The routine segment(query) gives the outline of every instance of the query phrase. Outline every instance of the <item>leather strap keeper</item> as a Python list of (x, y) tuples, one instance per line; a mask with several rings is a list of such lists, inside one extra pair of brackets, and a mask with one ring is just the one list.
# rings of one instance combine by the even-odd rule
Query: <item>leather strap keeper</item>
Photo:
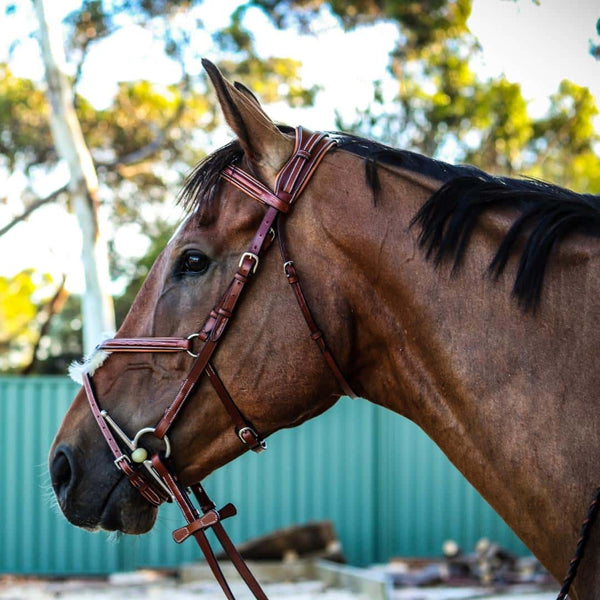
[(200, 530), (205, 530), (212, 527), (222, 520), (236, 515), (237, 511), (234, 505), (228, 502), (220, 511), (213, 509), (209, 511), (202, 516), (191, 523), (172, 532), (172, 536), (174, 541), (179, 544), (181, 543)]

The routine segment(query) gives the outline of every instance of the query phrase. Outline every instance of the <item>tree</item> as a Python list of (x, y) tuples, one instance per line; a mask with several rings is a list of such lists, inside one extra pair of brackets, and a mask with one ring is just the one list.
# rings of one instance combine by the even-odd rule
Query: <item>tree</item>
[(533, 123), (533, 134), (526, 150), (537, 158), (528, 167), (527, 171), (530, 175), (546, 179), (584, 191), (600, 191), (600, 136), (594, 127), (594, 119), (599, 113), (595, 100), (588, 89), (565, 80), (560, 83), (558, 91), (552, 96), (550, 108), (547, 115)]
[(59, 313), (66, 296), (64, 289), (64, 279), (56, 285), (49, 274), (38, 274), (32, 268), (20, 272), (12, 277), (0, 276), (0, 371), (19, 372), (30, 369), (34, 361), (37, 349), (55, 314)]
[[(522, 174), (548, 180), (583, 191), (598, 190), (600, 167), (600, 137), (594, 127), (593, 119), (599, 112), (590, 91), (567, 81), (562, 82), (552, 100), (547, 116), (535, 119), (530, 115), (519, 84), (511, 82), (504, 78), (481, 80), (471, 68), (471, 59), (480, 51), (477, 42), (466, 30), (466, 20), (470, 12), (470, 1), (460, 2), (451, 7), (435, 1), (439, 14), (425, 15), (413, 3), (399, 0), (370, 13), (374, 19), (396, 19), (400, 32), (398, 46), (391, 55), (389, 71), (398, 80), (395, 95), (387, 96), (380, 82), (374, 84), (373, 103), (352, 122), (337, 121), (341, 129), (377, 138), (386, 143), (419, 151), (427, 155), (472, 163), (487, 171), (507, 175)], [(412, 4), (416, 22), (423, 26), (432, 18), (443, 26), (435, 35), (419, 34), (405, 35), (406, 23), (401, 19)]]
[[(148, 215), (148, 207), (164, 202), (166, 188), (173, 191), (185, 171), (204, 154), (197, 131), (211, 132), (217, 122), (202, 79), (189, 64), (198, 58), (189, 41), (199, 24), (195, 18), (180, 18), (198, 2), (167, 2), (155, 0), (129, 0), (117, 1), (87, 0), (65, 20), (67, 37), (63, 42), (59, 38), (63, 28), (58, 22), (49, 24), (43, 0), (34, 0), (40, 27), (40, 45), (46, 69), (46, 90), (36, 82), (14, 76), (7, 65), (0, 65), (3, 75), (0, 85), (0, 150), (5, 150), (0, 167), (7, 172), (21, 172), (28, 178), (22, 193), (23, 207), (7, 222), (0, 224), (0, 237), (26, 221), (31, 214), (52, 203), (58, 203), (78, 215), (84, 239), (83, 255), (87, 290), (82, 302), (85, 346), (88, 352), (102, 331), (114, 329), (108, 293), (108, 250), (112, 240), (104, 240), (98, 214), (101, 204), (114, 225), (136, 225), (157, 217)], [(99, 110), (78, 93), (87, 58), (92, 49), (128, 24), (145, 24), (164, 44), (164, 52), (179, 68), (179, 80), (167, 86), (141, 81), (120, 83), (112, 104)], [(286, 100), (296, 106), (311, 103), (315, 92), (300, 86), (297, 61), (276, 57), (258, 58), (250, 42), (236, 48), (238, 60), (227, 65), (250, 85), (260, 79), (267, 100), (277, 98), (282, 81), (286, 83)], [(37, 195), (34, 181), (40, 172), (53, 172), (61, 160), (69, 165), (69, 182), (43, 196)], [(222, 46), (233, 44), (229, 30), (214, 35)], [(7, 11), (7, 18), (24, 9), (12, 6)]]
[(342, 27), (347, 30), (385, 20), (397, 23), (399, 30), (399, 41), (393, 55), (406, 59), (410, 59), (424, 48), (433, 48), (449, 37), (457, 38), (467, 32), (467, 21), (471, 8), (471, 0), (395, 0), (387, 2), (379, 2), (375, 0), (313, 0), (309, 3), (305, 0), (250, 0), (244, 7), (254, 6), (260, 8), (273, 22), (279, 28), (297, 27), (300, 31), (309, 32), (313, 23), (322, 10), (329, 9), (339, 20)]
[[(566, 81), (553, 99), (548, 114), (535, 120), (529, 113), (519, 85), (502, 78), (482, 81), (472, 69), (471, 59), (478, 51), (477, 41), (468, 33), (467, 22), (471, 7), (471, 0), (394, 0), (384, 3), (373, 0), (276, 0), (251, 0), (237, 6), (223, 30), (209, 32), (226, 74), (245, 83), (267, 101), (283, 100), (294, 106), (310, 106), (318, 90), (302, 85), (298, 61), (282, 56), (264, 57), (257, 52), (252, 31), (247, 28), (246, 14), (252, 7), (263, 11), (275, 26), (309, 33), (325, 10), (337, 17), (340, 27), (347, 30), (384, 21), (396, 24), (399, 37), (390, 55), (389, 71), (396, 88), (375, 81), (372, 104), (351, 122), (339, 122), (339, 128), (450, 160), (472, 162), (489, 171), (507, 174), (525, 173), (582, 189), (598, 189), (598, 137), (591, 125), (596, 108), (589, 92)], [(192, 40), (203, 27), (195, 11), (199, 0), (85, 0), (64, 21), (67, 78), (63, 79), (72, 91), (71, 102), (98, 179), (96, 201), (117, 233), (129, 229), (142, 238), (168, 238), (173, 222), (161, 207), (168, 192), (172, 197), (185, 172), (206, 152), (207, 138), (219, 124), (198, 65), (198, 54)], [(13, 74), (6, 64), (0, 67), (0, 172), (24, 174), (22, 205), (9, 222), (0, 223), (0, 236), (23, 224), (30, 215), (54, 203), (73, 211), (74, 205), (68, 185), (40, 192), (34, 183), (38, 174), (55, 171), (60, 161), (49, 125), (49, 108), (41, 83)], [(170, 85), (141, 80), (120, 82), (108, 106), (97, 107), (81, 94), (89, 56), (125, 28), (142, 26), (161, 43), (174, 68)], [(51, 357), (43, 368), (63, 366), (65, 356), (78, 352), (79, 299), (71, 296), (47, 328), (56, 340), (40, 348)], [(159, 246), (143, 241), (145, 256), (141, 261), (125, 260), (114, 250), (115, 234), (108, 241), (111, 277), (118, 280), (126, 298), (133, 294), (148, 261), (152, 261)], [(121, 301), (117, 298), (117, 314), (122, 314)], [(37, 343), (33, 334), (27, 343)]]
[(39, 26), (41, 52), (45, 70), (46, 92), (50, 108), (50, 125), (53, 139), (58, 155), (68, 165), (69, 175), (68, 189), (72, 205), (77, 216), (82, 235), (82, 259), (85, 276), (85, 291), (82, 304), (84, 349), (89, 353), (100, 339), (103, 332), (115, 330), (114, 307), (108, 290), (110, 278), (109, 274), (107, 242), (101, 230), (98, 214), (98, 179), (93, 159), (83, 136), (82, 128), (75, 110), (73, 90), (65, 72), (64, 44), (59, 21), (50, 19), (44, 0), (34, 0)]
[[(600, 44), (593, 41), (591, 41), (591, 45), (590, 50), (591, 54), (597, 59), (600, 59)], [(599, 37), (600, 35), (600, 18), (599, 18), (596, 24), (596, 30)]]

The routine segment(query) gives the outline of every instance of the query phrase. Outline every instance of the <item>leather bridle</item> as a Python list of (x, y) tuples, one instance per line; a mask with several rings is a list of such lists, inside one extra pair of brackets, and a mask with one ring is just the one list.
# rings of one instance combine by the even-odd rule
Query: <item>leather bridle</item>
[[(235, 506), (228, 504), (218, 511), (199, 482), (186, 489), (179, 483), (169, 461), (170, 443), (167, 435), (180, 411), (203, 375), (207, 377), (231, 418), (240, 441), (253, 451), (260, 452), (266, 449), (266, 441), (237, 407), (211, 361), (231, 321), (248, 282), (257, 271), (262, 257), (277, 237), (286, 278), (292, 288), (311, 335), (345, 395), (355, 396), (328, 347), (313, 317), (302, 289), (298, 274), (286, 246), (283, 231), (283, 217), (288, 214), (327, 152), (337, 144), (324, 133), (312, 133), (297, 127), (294, 152), (278, 174), (274, 191), (237, 166), (229, 164), (220, 176), (268, 208), (229, 285), (199, 331), (184, 338), (167, 337), (117, 338), (106, 340), (99, 345), (97, 350), (107, 352), (186, 352), (193, 357), (193, 362), (175, 397), (155, 426), (142, 428), (132, 440), (97, 402), (90, 373), (83, 373), (83, 387), (92, 413), (114, 457), (114, 464), (147, 501), (156, 506), (164, 502), (177, 502), (188, 524), (173, 532), (174, 540), (179, 543), (192, 536), (196, 539), (227, 598), (234, 599), (205, 534), (206, 529), (212, 528), (224, 549), (255, 597), (262, 600), (266, 596), (226, 533), (220, 521), (236, 514)], [(144, 435), (152, 435), (165, 443), (165, 450), (148, 457), (148, 452), (139, 444)], [(194, 506), (189, 495), (190, 490), (197, 499), (201, 513)], [(192, 349), (196, 339), (202, 344), (197, 353)]]

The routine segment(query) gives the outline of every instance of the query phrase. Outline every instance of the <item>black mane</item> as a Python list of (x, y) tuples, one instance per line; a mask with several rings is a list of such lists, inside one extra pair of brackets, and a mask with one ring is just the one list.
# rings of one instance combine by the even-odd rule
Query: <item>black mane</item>
[[(553, 249), (567, 234), (577, 232), (600, 238), (600, 196), (581, 194), (537, 180), (492, 176), (474, 167), (465, 165), (455, 166), (404, 150), (399, 150), (355, 136), (332, 131), (331, 136), (337, 141), (339, 147), (365, 159), (365, 175), (376, 201), (379, 190), (378, 165), (383, 164), (416, 172), (443, 182), (442, 187), (429, 198), (414, 217), (411, 225), (420, 227), (419, 244), (438, 265), (447, 257), (453, 259), (453, 272), (458, 269), (479, 216), (486, 210), (493, 207), (511, 207), (521, 212), (502, 241), (488, 269), (490, 274), (497, 278), (503, 271), (518, 241), (524, 240), (513, 291), (523, 309), (535, 308), (540, 297), (546, 265)], [(210, 155), (195, 167), (187, 178), (179, 196), (180, 203), (190, 212), (195, 212), (203, 223), (215, 219), (218, 208), (215, 201), (220, 181), (220, 173), (226, 165), (240, 161), (243, 153), (238, 141), (233, 141)]]
[(377, 165), (384, 164), (394, 167), (409, 170), (435, 179), (439, 181), (446, 182), (458, 177), (470, 175), (486, 177), (486, 173), (470, 165), (453, 165), (427, 157), (411, 151), (395, 149), (389, 146), (344, 133), (333, 132), (328, 134), (337, 141), (340, 148), (362, 157), (365, 159), (365, 174), (368, 182), (375, 194), (379, 191), (379, 182), (377, 172)]
[(521, 212), (505, 236), (488, 268), (488, 273), (497, 278), (502, 273), (514, 248), (519, 241), (523, 240), (523, 246), (513, 287), (513, 292), (524, 310), (535, 308), (540, 298), (545, 270), (552, 250), (567, 234), (577, 232), (600, 237), (600, 197), (589, 194), (579, 194), (557, 186), (537, 180), (485, 176), (484, 177), (464, 176), (449, 181), (427, 200), (413, 219), (413, 224), (421, 227), (419, 238), (420, 244), (438, 265), (446, 255), (454, 260), (454, 272), (459, 267), (473, 230), (481, 213), (492, 207), (512, 207)]

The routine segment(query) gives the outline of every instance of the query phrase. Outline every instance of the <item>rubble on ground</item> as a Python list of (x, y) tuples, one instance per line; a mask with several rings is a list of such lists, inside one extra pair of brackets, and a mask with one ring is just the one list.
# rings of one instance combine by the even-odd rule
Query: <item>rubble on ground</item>
[[(518, 557), (499, 545), (487, 539), (481, 539), (470, 552), (465, 552), (452, 540), (444, 542), (439, 559), (409, 558), (394, 558), (385, 564), (362, 568), (343, 564), (343, 551), (331, 522), (323, 521), (282, 529), (240, 545), (240, 550), (271, 600), (459, 600), (463, 599), (500, 600), (554, 600), (558, 585), (533, 557)], [(175, 570), (141, 570), (130, 573), (117, 573), (104, 578), (70, 578), (60, 579), (28, 578), (0, 575), (0, 600), (50, 600), (59, 597), (63, 600), (113, 600), (167, 597), (171, 600), (221, 600), (223, 596), (207, 565), (201, 561)], [(231, 563), (223, 559), (221, 565), (237, 599), (245, 600), (253, 598)]]
[(483, 537), (477, 543), (472, 552), (466, 553), (452, 540), (445, 541), (442, 548), (442, 558), (437, 560), (427, 559), (413, 559), (399, 558), (390, 560), (388, 564), (374, 567), (388, 574), (395, 587), (408, 586), (432, 586), (441, 584), (458, 586), (478, 584), (483, 586), (506, 587), (525, 584), (556, 585), (553, 579), (534, 557), (518, 557), (499, 545)]

